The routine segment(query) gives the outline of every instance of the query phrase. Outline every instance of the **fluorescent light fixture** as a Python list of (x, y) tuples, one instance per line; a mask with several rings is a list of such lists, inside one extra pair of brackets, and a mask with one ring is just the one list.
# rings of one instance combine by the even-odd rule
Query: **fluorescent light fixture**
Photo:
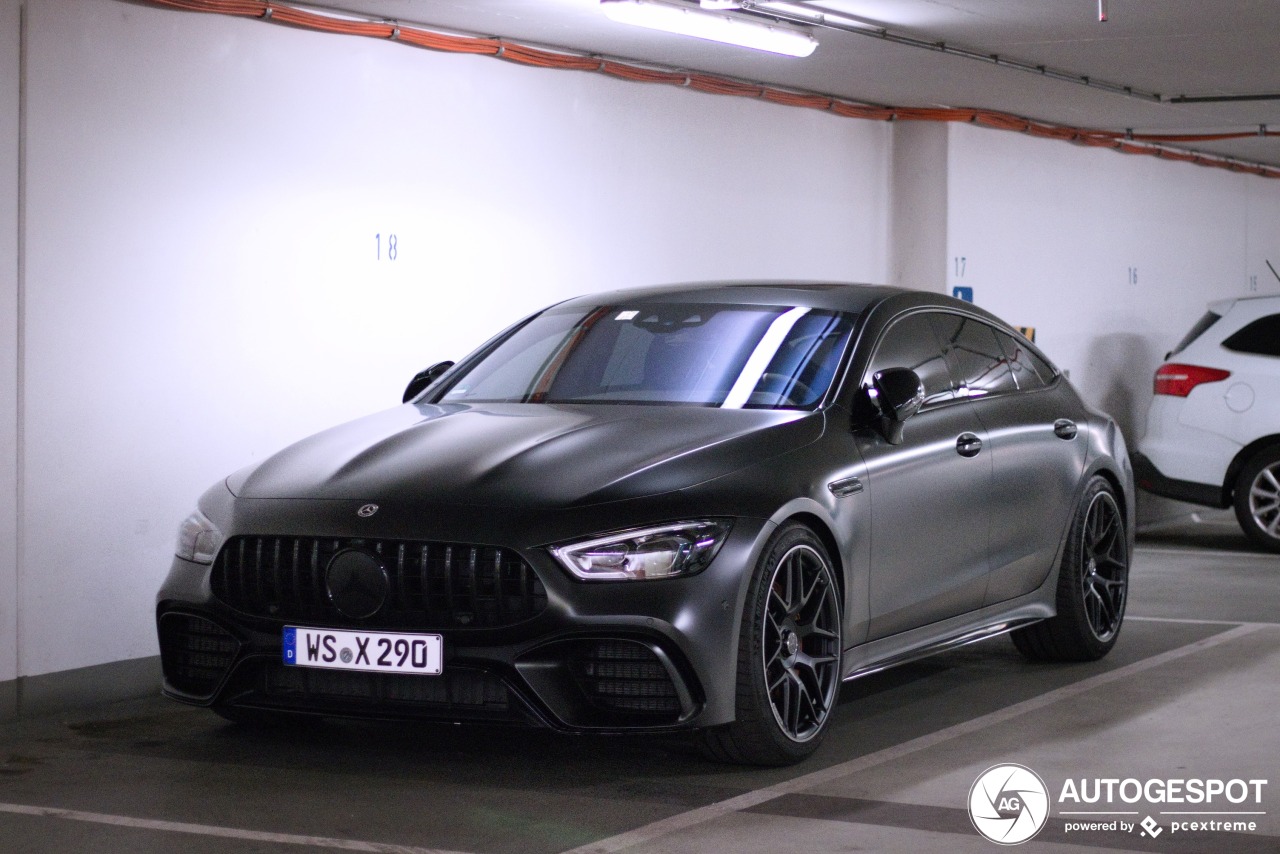
[[(782, 0), (733, 0), (739, 7), (750, 11), (774, 16), (782, 20), (814, 26), (881, 34), (885, 34), (885, 27), (822, 7), (809, 7), (802, 3), (786, 2)], [(704, 0), (703, 5), (707, 2), (714, 2), (714, 0)]]
[(601, 0), (601, 8), (610, 19), (618, 22), (796, 57), (808, 57), (816, 49), (818, 42), (807, 33), (788, 28), (736, 17), (726, 13), (707, 12), (695, 7), (654, 0)]

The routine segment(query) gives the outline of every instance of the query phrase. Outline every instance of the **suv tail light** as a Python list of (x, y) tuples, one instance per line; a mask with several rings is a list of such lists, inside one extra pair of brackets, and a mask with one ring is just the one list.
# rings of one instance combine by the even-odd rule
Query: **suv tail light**
[(1154, 394), (1159, 395), (1167, 395), (1186, 398), (1194, 388), (1203, 383), (1217, 382), (1227, 379), (1231, 373), (1225, 370), (1177, 363), (1167, 363), (1157, 368), (1154, 379)]

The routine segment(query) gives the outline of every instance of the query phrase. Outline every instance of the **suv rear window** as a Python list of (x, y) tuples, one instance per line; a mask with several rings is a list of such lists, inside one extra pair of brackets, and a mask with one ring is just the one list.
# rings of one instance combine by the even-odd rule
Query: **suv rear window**
[(1262, 355), (1280, 357), (1280, 313), (1255, 320), (1228, 337), (1221, 346), (1233, 351)]
[(1206, 331), (1222, 317), (1214, 312), (1207, 312), (1191, 329), (1183, 339), (1166, 355), (1166, 359), (1182, 351)]

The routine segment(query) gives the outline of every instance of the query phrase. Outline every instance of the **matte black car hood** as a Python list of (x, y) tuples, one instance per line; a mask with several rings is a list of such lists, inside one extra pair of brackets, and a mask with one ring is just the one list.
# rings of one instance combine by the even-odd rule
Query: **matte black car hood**
[(535, 405), (531, 404), (423, 405), (400, 406), (317, 434), (228, 479), (228, 486), (238, 497), (423, 501), (435, 504), (568, 507), (660, 494), (700, 483), (812, 442), (821, 435), (824, 418), (819, 413), (670, 406)]

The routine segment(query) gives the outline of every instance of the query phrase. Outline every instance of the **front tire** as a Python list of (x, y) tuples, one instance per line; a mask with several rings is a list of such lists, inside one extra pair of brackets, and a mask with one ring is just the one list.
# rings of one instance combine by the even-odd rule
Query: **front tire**
[(807, 527), (792, 523), (776, 531), (756, 568), (746, 602), (739, 637), (735, 722), (699, 733), (700, 748), (711, 758), (731, 763), (774, 766), (793, 764), (814, 753), (823, 739), (834, 712), (841, 680), (842, 614), (839, 585), (824, 545)]
[(1127, 599), (1130, 553), (1124, 518), (1110, 482), (1096, 475), (1089, 483), (1080, 500), (1065, 549), (1059, 575), (1055, 617), (1013, 632), (1011, 637), (1018, 650), (1029, 659), (1041, 661), (1092, 661), (1104, 657), (1114, 645), (1122, 625)]
[(1234, 508), (1239, 524), (1246, 535), (1256, 544), (1269, 551), (1280, 552), (1280, 446), (1271, 446), (1254, 455), (1244, 467), (1237, 478), (1234, 491)]

